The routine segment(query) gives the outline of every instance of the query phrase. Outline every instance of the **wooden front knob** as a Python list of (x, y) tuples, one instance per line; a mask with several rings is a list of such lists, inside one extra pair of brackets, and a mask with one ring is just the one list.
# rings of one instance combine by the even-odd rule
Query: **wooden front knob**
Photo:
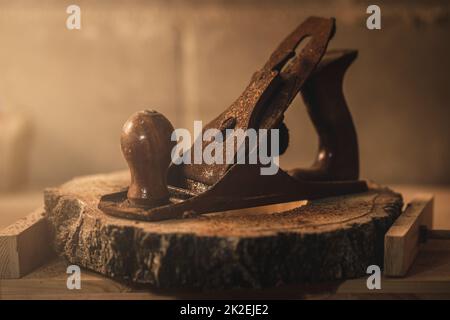
[(131, 116), (123, 126), (121, 138), (121, 146), (124, 157), (128, 164), (131, 176), (131, 183), (127, 194), (129, 201), (136, 205), (149, 206), (156, 206), (168, 203), (169, 198), (169, 194), (167, 186), (167, 171), (171, 161), (171, 152), (176, 143), (170, 139), (174, 129), (170, 122), (161, 114), (155, 111), (144, 110), (136, 113)]

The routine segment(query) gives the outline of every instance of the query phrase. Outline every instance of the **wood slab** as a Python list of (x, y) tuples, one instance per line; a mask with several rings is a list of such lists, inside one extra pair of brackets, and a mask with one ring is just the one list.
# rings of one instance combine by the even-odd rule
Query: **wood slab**
[(49, 231), (47, 222), (44, 216), (44, 209), (40, 208), (9, 226), (4, 229), (0, 230), (0, 279), (4, 279), (19, 278), (38, 267), (49, 259), (52, 253), (48, 231)]
[(76, 178), (60, 187), (46, 190), (45, 195), (46, 215), (51, 226), (53, 242), (57, 252), (67, 258), (69, 262), (117, 279), (148, 285), (159, 288), (200, 288), (267, 287), (288, 284), (352, 278), (365, 275), (367, 267), (372, 264), (383, 265), (384, 235), (402, 211), (402, 196), (386, 188), (372, 188), (369, 192), (299, 204), (293, 208), (269, 211), (261, 209), (215, 213), (185, 219), (154, 222), (139, 222), (108, 216), (97, 208), (100, 197), (104, 194), (122, 190), (129, 184), (127, 171), (109, 174)]
[(406, 275), (416, 256), (419, 250), (420, 242), (420, 227), (425, 226), (431, 230), (433, 215), (433, 204), (434, 202), (433, 195), (427, 194), (422, 194), (413, 198), (404, 211), (385, 235), (384, 275), (388, 276), (399, 277)]

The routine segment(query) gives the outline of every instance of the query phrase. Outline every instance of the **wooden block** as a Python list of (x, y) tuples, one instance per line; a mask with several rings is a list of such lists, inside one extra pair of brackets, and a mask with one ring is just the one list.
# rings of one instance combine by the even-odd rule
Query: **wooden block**
[(44, 209), (40, 208), (11, 225), (0, 231), (0, 279), (8, 279), (19, 278), (38, 267), (50, 257), (52, 252), (49, 240), (47, 220), (44, 217)]
[(405, 276), (414, 260), (419, 249), (420, 243), (419, 235), (420, 231), (420, 226), (425, 226), (430, 229), (432, 225), (433, 207), (434, 199), (433, 195), (425, 194), (414, 197), (405, 210), (395, 222), (385, 235), (384, 272), (385, 276), (396, 276), (398, 277)]

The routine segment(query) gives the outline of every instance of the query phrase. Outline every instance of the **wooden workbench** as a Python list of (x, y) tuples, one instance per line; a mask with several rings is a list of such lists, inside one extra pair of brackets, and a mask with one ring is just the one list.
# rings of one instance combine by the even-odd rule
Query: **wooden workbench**
[[(368, 290), (366, 284), (366, 278), (355, 279), (332, 283), (323, 283), (311, 285), (293, 285), (261, 290), (235, 290), (215, 292), (173, 291), (164, 291), (133, 287), (82, 269), (80, 290), (68, 290), (66, 285), (67, 277), (66, 271), (67, 263), (61, 258), (55, 258), (45, 265), (20, 279), (0, 280), (0, 299), (143, 299), (210, 298), (281, 299), (335, 299), (362, 298), (366, 299), (387, 298), (397, 298), (401, 299), (412, 298), (441, 298), (450, 299), (450, 241), (445, 240), (431, 240), (423, 246), (406, 278), (382, 278), (381, 285), (381, 290)], [(433, 228), (450, 229), (450, 188), (399, 186), (393, 188), (403, 193), (406, 203), (415, 193), (435, 193), (435, 212)]]

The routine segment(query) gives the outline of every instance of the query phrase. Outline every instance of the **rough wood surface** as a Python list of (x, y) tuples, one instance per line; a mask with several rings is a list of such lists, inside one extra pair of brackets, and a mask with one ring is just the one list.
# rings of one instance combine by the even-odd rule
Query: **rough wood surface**
[(367, 266), (374, 264), (382, 265), (383, 255), (384, 235), (402, 210), (402, 197), (388, 189), (380, 188), (361, 194), (315, 201), (291, 210), (270, 212), (262, 211), (217, 213), (180, 220), (153, 222), (136, 222), (108, 216), (96, 208), (101, 195), (123, 189), (128, 185), (128, 174), (124, 172), (76, 178), (59, 188), (45, 190), (46, 214), (52, 228), (56, 250), (73, 263), (112, 277), (158, 287), (171, 288), (190, 287), (205, 288), (246, 287), (263, 287), (287, 284), (352, 278), (365, 274)]
[(48, 224), (44, 216), (44, 209), (41, 207), (13, 224), (1, 230), (0, 231), (0, 279), (19, 278), (38, 267), (48, 259), (51, 255), (51, 251), (49, 235)]

